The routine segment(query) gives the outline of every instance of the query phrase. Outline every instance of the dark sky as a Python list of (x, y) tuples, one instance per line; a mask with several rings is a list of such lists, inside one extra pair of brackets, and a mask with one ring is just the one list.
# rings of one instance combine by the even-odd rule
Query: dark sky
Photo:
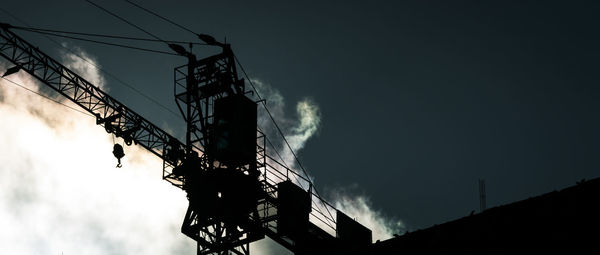
[[(374, 208), (391, 217), (402, 220), (410, 229), (422, 228), (464, 216), (479, 208), (477, 179), (486, 179), (489, 208), (574, 185), (579, 179), (599, 177), (600, 111), (598, 66), (600, 38), (598, 30), (600, 6), (596, 1), (466, 1), (323, 1), (289, 3), (283, 1), (182, 1), (144, 1), (143, 5), (199, 33), (208, 33), (230, 42), (249, 74), (279, 90), (288, 103), (286, 111), (294, 115), (294, 102), (309, 97), (321, 108), (322, 128), (299, 155), (321, 191), (350, 187), (350, 192), (370, 197)], [(175, 110), (172, 95), (173, 68), (186, 63), (184, 58), (157, 55), (70, 41), (69, 46), (78, 46), (95, 56), (104, 69)], [(140, 36), (144, 34), (83, 1), (10, 1), (0, 6), (33, 27), (98, 33)], [(103, 5), (164, 39), (177, 40), (194, 40), (193, 35), (147, 14), (121, 1), (102, 1)], [(155, 123), (176, 128), (181, 121), (107, 77), (110, 93)], [(59, 54), (58, 48), (43, 37), (19, 31), (17, 32), (50, 54)], [(2, 12), (0, 20), (17, 25), (25, 25)], [(207, 56), (216, 51), (198, 48), (197, 56)], [(161, 45), (151, 45), (156, 49), (169, 50)]]

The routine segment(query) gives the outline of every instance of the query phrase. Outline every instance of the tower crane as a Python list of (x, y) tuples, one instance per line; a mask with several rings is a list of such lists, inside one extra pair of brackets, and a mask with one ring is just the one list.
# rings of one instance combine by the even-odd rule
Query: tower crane
[[(277, 161), (267, 153), (264, 134), (257, 129), (257, 103), (248, 97), (244, 79), (238, 77), (234, 56), (230, 45), (219, 42), (207, 35), (199, 36), (205, 43), (221, 47), (222, 53), (200, 59), (180, 45), (170, 43), (169, 48), (187, 58), (187, 64), (175, 68), (174, 96), (179, 110), (186, 123), (186, 138), (182, 142), (146, 119), (14, 33), (10, 24), (0, 24), (0, 55), (15, 65), (5, 71), (4, 76), (23, 70), (97, 118), (95, 123), (103, 127), (107, 132), (123, 139), (128, 146), (133, 144), (141, 146), (163, 160), (162, 178), (186, 192), (189, 203), (181, 229), (182, 233), (197, 241), (197, 254), (250, 254), (249, 244), (267, 236), (296, 254), (363, 254), (372, 243), (371, 231), (325, 202), (313, 189), (310, 180), (296, 173)], [(309, 184), (308, 191), (294, 183), (291, 175)], [(113, 153), (118, 159), (124, 156), (123, 148), (116, 144)], [(335, 209), (335, 217), (329, 212)]]

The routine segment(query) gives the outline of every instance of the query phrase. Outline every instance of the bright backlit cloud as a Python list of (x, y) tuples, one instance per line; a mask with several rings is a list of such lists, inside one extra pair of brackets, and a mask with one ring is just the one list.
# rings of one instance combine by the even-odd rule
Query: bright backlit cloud
[[(4, 143), (0, 148), (0, 230), (0, 250), (5, 254), (195, 254), (195, 244), (180, 232), (180, 226), (187, 204), (184, 192), (162, 180), (161, 160), (139, 147), (134, 146), (125, 148), (124, 168), (115, 168), (116, 160), (112, 155), (112, 137), (96, 124), (94, 118), (64, 107), (18, 87), (3, 79), (0, 82), (0, 114), (2, 121), (0, 128), (0, 140)], [(6, 78), (39, 92), (38, 84), (22, 71)], [(86, 70), (84, 75), (102, 81), (88, 67), (75, 69)]]
[(64, 48), (70, 51), (64, 50), (62, 53), (62, 61), (66, 67), (82, 77), (102, 90), (108, 93), (108, 89), (105, 85), (105, 80), (101, 73), (99, 72), (98, 68), (102, 68), (101, 67), (96, 58), (84, 51), (80, 48), (76, 46), (71, 46), (63, 43)]
[[(269, 85), (257, 79), (253, 79), (252, 81), (261, 96), (266, 99), (266, 104), (271, 114), (281, 129), (286, 138), (290, 148), (295, 152), (302, 150), (308, 140), (316, 134), (320, 127), (321, 123), (321, 116), (319, 107), (311, 98), (306, 98), (296, 103), (296, 117), (290, 117), (285, 114), (285, 101), (280, 92)], [(300, 172), (292, 153), (283, 140), (268, 114), (261, 106), (259, 106), (258, 125), (261, 129), (271, 140), (285, 163), (290, 164), (290, 168)]]
[(398, 220), (394, 220), (384, 216), (381, 212), (372, 208), (372, 205), (368, 197), (364, 196), (353, 196), (341, 191), (336, 191), (332, 196), (334, 200), (333, 205), (339, 210), (352, 217), (357, 221), (368, 228), (372, 231), (372, 237), (373, 241), (380, 240), (385, 240), (390, 238), (394, 235), (404, 231), (405, 227), (402, 221)]
[[(319, 107), (312, 99), (304, 99), (296, 103), (296, 119), (285, 115), (285, 101), (280, 92), (267, 84), (257, 79), (253, 79), (252, 81), (262, 97), (266, 99), (267, 106), (275, 119), (282, 128), (283, 132), (291, 147), (296, 153), (304, 148), (306, 142), (318, 132), (321, 124), (321, 116)], [(367, 196), (356, 196), (338, 189), (331, 196), (332, 201), (328, 201), (337, 209), (345, 213), (367, 227), (372, 230), (373, 240), (384, 240), (390, 238), (395, 234), (404, 230), (404, 224), (400, 221), (387, 218), (381, 212), (374, 209)], [(291, 152), (284, 143), (277, 132), (266, 112), (259, 110), (259, 126), (270, 138), (274, 145), (281, 155), (283, 160), (297, 173), (301, 173), (301, 169), (297, 165)], [(335, 211), (327, 210), (320, 202), (316, 202), (317, 209), (321, 211), (325, 215), (329, 216), (329, 213), (335, 217)], [(327, 230), (331, 229), (316, 219), (312, 222)], [(279, 168), (280, 172), (286, 170)], [(307, 187), (301, 183), (300, 186)], [(313, 179), (310, 175), (309, 179)]]

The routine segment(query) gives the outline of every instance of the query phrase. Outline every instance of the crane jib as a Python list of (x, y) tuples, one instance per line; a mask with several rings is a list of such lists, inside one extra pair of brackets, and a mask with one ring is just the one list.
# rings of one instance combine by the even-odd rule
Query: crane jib
[(172, 169), (183, 163), (186, 153), (173, 153), (185, 150), (185, 145), (177, 139), (130, 109), (126, 106), (74, 72), (9, 30), (11, 25), (5, 24), (0, 24), (0, 55), (15, 65), (15, 70), (23, 70), (88, 112), (96, 116), (97, 124), (104, 126), (107, 131), (123, 138), (128, 145), (134, 143), (143, 147), (164, 160), (162, 177), (176, 186), (181, 187), (183, 181), (172, 174)]

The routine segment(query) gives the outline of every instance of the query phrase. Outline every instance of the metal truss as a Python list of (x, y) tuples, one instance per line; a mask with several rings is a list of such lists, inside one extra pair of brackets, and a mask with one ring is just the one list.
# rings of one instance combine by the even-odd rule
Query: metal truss
[[(232, 166), (218, 162), (208, 149), (211, 142), (211, 133), (215, 123), (214, 112), (215, 101), (225, 97), (236, 95), (244, 96), (244, 80), (238, 79), (233, 54), (228, 45), (223, 45), (223, 53), (199, 60), (191, 53), (187, 54), (189, 64), (175, 68), (174, 92), (177, 105), (187, 124), (186, 143), (188, 151), (197, 151), (201, 153), (195, 162), (188, 162), (186, 167), (175, 171), (185, 177), (186, 183), (182, 188), (187, 192), (190, 203), (182, 227), (182, 232), (198, 242), (198, 254), (249, 254), (249, 244), (264, 237), (257, 204), (260, 200), (265, 201), (257, 167), (264, 166), (258, 160), (245, 164)], [(234, 203), (226, 202), (225, 198), (220, 198), (220, 190), (235, 193), (244, 198)], [(258, 142), (256, 152), (264, 152), (264, 140), (261, 147)], [(256, 193), (246, 198), (243, 193)], [(224, 188), (224, 186), (239, 186), (244, 188), (234, 187)], [(235, 183), (234, 179), (244, 179)]]
[(134, 143), (145, 148), (163, 160), (163, 178), (181, 188), (184, 180), (172, 174), (172, 169), (181, 164), (185, 159), (185, 154), (181, 152), (185, 149), (185, 145), (169, 134), (130, 109), (124, 104), (118, 101), (37, 48), (13, 33), (9, 31), (10, 25), (6, 24), (0, 24), (0, 55), (65, 97), (95, 116), (98, 124), (104, 127), (106, 131), (124, 139), (127, 145)]

